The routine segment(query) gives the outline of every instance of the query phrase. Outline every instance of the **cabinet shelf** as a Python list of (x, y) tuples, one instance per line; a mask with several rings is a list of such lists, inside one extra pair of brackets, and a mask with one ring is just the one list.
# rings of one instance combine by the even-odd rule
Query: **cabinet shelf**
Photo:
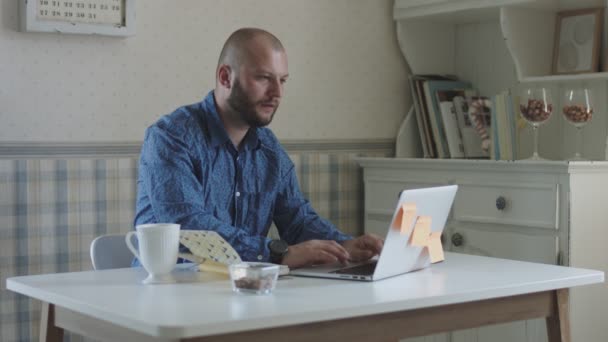
[(400, 44), (413, 73), (434, 73), (457, 74), (457, 65), (453, 62), (458, 52), (454, 44), (467, 44), (457, 38), (466, 39), (466, 36), (457, 36), (454, 32), (466, 30), (466, 25), (490, 22), (499, 22), (502, 35), (514, 64), (518, 81), (523, 83), (536, 82), (562, 82), (584, 80), (601, 80), (608, 79), (606, 72), (570, 75), (552, 75), (551, 67), (553, 58), (554, 31), (557, 12), (577, 8), (606, 7), (605, 0), (446, 0), (430, 0), (426, 2), (415, 0), (396, 0), (393, 14), (398, 26)]
[[(594, 104), (594, 110), (598, 113), (608, 113), (608, 101), (605, 96), (608, 86), (608, 16), (605, 20), (599, 72), (555, 75), (552, 70), (555, 38), (556, 19), (559, 12), (573, 9), (608, 7), (608, 0), (395, 0), (394, 11), (398, 43), (412, 74), (449, 74), (471, 82), (480, 95), (491, 96), (509, 88), (513, 93), (519, 93), (519, 87), (536, 84), (550, 87), (555, 94), (561, 93), (565, 87), (585, 86), (591, 88)], [(550, 120), (539, 135), (541, 154), (548, 158), (556, 160), (565, 159), (572, 155), (577, 137), (575, 129), (562, 120)], [(586, 157), (595, 160), (608, 160), (608, 141), (606, 133), (608, 117), (596, 114), (591, 125), (586, 126), (581, 148)], [(519, 136), (516, 156), (530, 155), (533, 138), (530, 130), (524, 129)], [(562, 96), (556, 96), (556, 109), (561, 106)]]
[(554, 83), (584, 81), (588, 80), (593, 81), (598, 80), (596, 81), (608, 80), (608, 72), (598, 72), (596, 73), (575, 74), (569, 75), (557, 75), (543, 76), (529, 77), (525, 77), (520, 80), (521, 83)]
[(513, 6), (548, 10), (556, 9), (556, 4), (555, 0), (461, 0), (457, 1), (449, 0), (429, 0), (425, 1), (409, 0), (396, 0), (394, 7), (394, 20), (427, 20), (457, 24), (488, 21), (493, 20), (498, 18), (501, 7), (508, 6)]

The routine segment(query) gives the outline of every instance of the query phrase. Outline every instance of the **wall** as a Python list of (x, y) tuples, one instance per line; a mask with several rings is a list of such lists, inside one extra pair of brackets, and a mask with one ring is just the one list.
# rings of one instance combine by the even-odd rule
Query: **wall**
[[(390, 156), (396, 132), (410, 102), (405, 63), (397, 46), (392, 18), (392, 0), (179, 0), (136, 0), (137, 34), (130, 38), (18, 32), (18, 0), (0, 0), (0, 226), (6, 229), (0, 240), (0, 341), (35, 341), (38, 335), (40, 303), (5, 290), (5, 279), (10, 276), (90, 269), (88, 247), (92, 239), (100, 234), (132, 230), (137, 156), (144, 129), (162, 115), (182, 104), (198, 101), (214, 86), (214, 73), (219, 51), (226, 37), (238, 27), (253, 26), (269, 29), (281, 39), (289, 54), (290, 76), (286, 97), (271, 127), (284, 144), (295, 164), (303, 193), (321, 214), (352, 235), (362, 233), (362, 192), (361, 172), (352, 158), (359, 156)], [(72, 335), (72, 341), (82, 340)]]
[(238, 27), (253, 26), (268, 29), (283, 41), (289, 56), (290, 76), (285, 99), (271, 126), (280, 139), (380, 139), (393, 138), (410, 102), (405, 63), (397, 47), (392, 16), (392, 0), (371, 1), (363, 0), (204, 0), (136, 0), (136, 36), (124, 38), (47, 33), (19, 33), (18, 0), (2, 0), (0, 6), (0, 142), (75, 142), (140, 141), (147, 126), (179, 105), (199, 101), (214, 85), (214, 73), (218, 55), (225, 38)]

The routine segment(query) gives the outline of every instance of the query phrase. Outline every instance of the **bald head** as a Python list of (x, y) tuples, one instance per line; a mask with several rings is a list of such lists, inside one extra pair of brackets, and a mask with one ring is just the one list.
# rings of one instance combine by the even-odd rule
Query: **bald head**
[(253, 28), (242, 28), (232, 33), (223, 46), (218, 62), (218, 68), (222, 65), (228, 65), (234, 70), (238, 70), (238, 67), (246, 63), (251, 60), (256, 48), (260, 45), (265, 45), (276, 51), (284, 51), (284, 47), (278, 38), (269, 32), (261, 29)]
[(244, 28), (236, 31), (228, 38), (221, 52), (216, 72), (216, 86), (214, 93), (219, 114), (228, 132), (233, 134), (235, 146), (250, 127), (260, 127), (268, 125), (271, 121), (278, 107), (283, 95), (284, 85), (289, 75), (286, 53), (280, 41), (272, 34), (264, 30), (252, 28)]

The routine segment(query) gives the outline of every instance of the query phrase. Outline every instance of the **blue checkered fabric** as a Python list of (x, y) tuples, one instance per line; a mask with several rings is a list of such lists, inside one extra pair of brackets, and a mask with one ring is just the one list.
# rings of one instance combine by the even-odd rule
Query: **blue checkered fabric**
[[(99, 235), (115, 233), (125, 233), (132, 230), (136, 191), (137, 163), (138, 157), (128, 158), (100, 159), (50, 159), (0, 160), (0, 340), (5, 342), (37, 340), (39, 332), (40, 302), (6, 290), (6, 278), (14, 276), (79, 271), (92, 269), (89, 253), (89, 247), (92, 240)], [(302, 191), (319, 214), (329, 219), (345, 232), (354, 235), (362, 233), (363, 193), (360, 170), (352, 159), (358, 156), (389, 156), (390, 151), (368, 152), (330, 152), (326, 153), (304, 152), (289, 153), (296, 166)], [(64, 341), (80, 341), (84, 338), (67, 333)]]
[(131, 229), (134, 212), (137, 159), (132, 158), (118, 159), (82, 159), (60, 160), (45, 159), (33, 160), (0, 160), (0, 278), (2, 287), (0, 291), (0, 324), (2, 341), (32, 341), (38, 339), (40, 303), (6, 290), (6, 278), (11, 276), (90, 270), (89, 244), (97, 236), (109, 233), (125, 233)]

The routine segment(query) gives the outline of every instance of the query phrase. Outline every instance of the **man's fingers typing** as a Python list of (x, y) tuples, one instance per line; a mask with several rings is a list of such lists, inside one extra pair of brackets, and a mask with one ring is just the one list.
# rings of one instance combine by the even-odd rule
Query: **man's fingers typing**
[(360, 251), (354, 255), (353, 254), (352, 260), (355, 261), (361, 261), (369, 259), (375, 255), (377, 254), (370, 250), (362, 250)]
[(338, 258), (333, 254), (327, 252), (323, 250), (318, 251), (314, 256), (314, 261), (310, 264), (326, 264), (338, 262)]
[(383, 247), (383, 240), (380, 238), (374, 235), (370, 234), (371, 235), (367, 235), (363, 236), (362, 241), (361, 241), (365, 249), (368, 249), (376, 253), (380, 253)]
[(324, 243), (320, 247), (322, 250), (335, 256), (338, 261), (342, 262), (346, 262), (350, 257), (350, 256), (347, 250), (343, 247), (334, 241), (320, 241)]
[(310, 240), (289, 247), (289, 251), (283, 261), (287, 265), (293, 268), (308, 266), (315, 264), (325, 264), (338, 262), (345, 263), (350, 259), (349, 252), (342, 246), (334, 241), (324, 240)]

